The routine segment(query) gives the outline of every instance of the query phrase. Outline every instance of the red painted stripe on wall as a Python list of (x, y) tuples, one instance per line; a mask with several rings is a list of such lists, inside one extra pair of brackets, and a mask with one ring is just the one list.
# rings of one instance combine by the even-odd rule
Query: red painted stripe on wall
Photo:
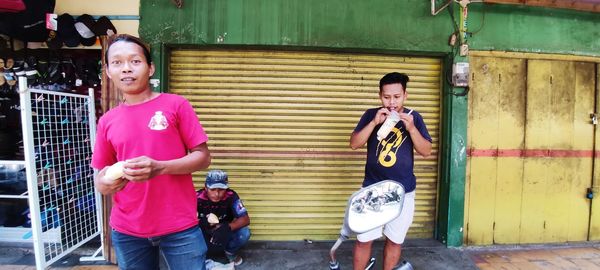
[[(365, 160), (366, 151), (355, 151), (351, 152), (337, 151), (260, 151), (226, 150), (211, 150), (211, 156), (216, 157), (241, 157), (252, 158), (256, 157), (277, 158), (313, 158), (354, 159), (358, 159)], [(428, 158), (424, 158), (416, 153), (414, 157), (415, 161), (420, 160), (437, 160), (437, 152), (433, 152)]]
[(595, 153), (591, 150), (571, 150), (549, 149), (524, 149), (526, 150), (518, 149), (472, 149), (472, 148), (467, 151), (467, 155), (471, 157), (540, 157), (563, 158), (571, 157), (575, 158), (590, 157), (600, 156), (600, 152)]
[(363, 151), (357, 152), (316, 151), (255, 151), (215, 150), (216, 151), (211, 151), (211, 155), (215, 157), (282, 157), (293, 157), (316, 158), (320, 157), (335, 158), (358, 158), (365, 159), (365, 154)]

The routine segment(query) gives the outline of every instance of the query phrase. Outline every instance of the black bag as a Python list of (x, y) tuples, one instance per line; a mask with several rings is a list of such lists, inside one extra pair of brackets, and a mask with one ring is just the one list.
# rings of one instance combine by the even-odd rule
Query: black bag
[(38, 42), (43, 42), (47, 40), (49, 31), (46, 27), (46, 13), (54, 13), (55, 0), (22, 0), (25, 4), (25, 10), (17, 13), (0, 13), (0, 34), (4, 34), (23, 41)]
[(231, 229), (228, 223), (224, 222), (217, 225), (217, 227), (211, 230), (205, 236), (205, 240), (208, 250), (208, 254), (212, 254), (214, 255), (221, 254), (224, 252), (228, 242), (232, 234)]

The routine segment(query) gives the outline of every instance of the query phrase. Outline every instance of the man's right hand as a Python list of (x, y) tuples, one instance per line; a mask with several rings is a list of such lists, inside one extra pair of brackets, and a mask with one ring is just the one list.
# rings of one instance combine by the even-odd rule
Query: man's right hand
[(378, 110), (375, 116), (372, 121), (373, 121), (375, 125), (378, 125), (383, 123), (391, 112), (386, 108), (384, 107)]
[(99, 172), (95, 180), (95, 185), (99, 192), (104, 195), (110, 195), (122, 190), (126, 185), (128, 182), (126, 179), (122, 178), (117, 179), (113, 181), (108, 180), (104, 177), (107, 170), (110, 166), (106, 166)]

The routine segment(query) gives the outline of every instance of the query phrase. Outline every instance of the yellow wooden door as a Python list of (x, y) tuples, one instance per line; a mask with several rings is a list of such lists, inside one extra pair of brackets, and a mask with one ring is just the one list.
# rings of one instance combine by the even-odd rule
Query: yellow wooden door
[(523, 163), (523, 157), (508, 153), (523, 148), (524, 142), (526, 77), (526, 61), (522, 59), (514, 59), (485, 57), (471, 58), (471, 65), (473, 72), (469, 103), (469, 125), (468, 134), (470, 150), (468, 161), (469, 195), (466, 201), (468, 211), (467, 220), (467, 243), (471, 245), (508, 242), (518, 242), (519, 219), (514, 216), (521, 209), (521, 186)]
[(590, 201), (584, 196), (592, 181), (593, 145), (594, 127), (590, 121), (590, 113), (594, 113), (595, 97), (594, 63), (539, 60), (528, 60), (527, 118), (525, 146), (529, 153), (525, 161), (523, 183), (523, 205), (521, 215), (521, 243), (532, 243), (579, 241), (587, 240), (590, 210)]
[[(378, 81), (385, 73), (395, 71), (408, 73), (411, 79), (408, 85), (408, 98), (406, 106), (419, 111), (423, 116), (433, 139), (433, 153), (431, 159), (415, 158), (415, 173), (417, 177), (416, 213), (413, 225), (409, 231), (409, 237), (432, 237), (436, 210), (438, 169), (437, 161), (440, 111), (440, 59), (368, 54), (232, 49), (179, 49), (172, 52), (169, 67), (169, 91), (183, 95), (190, 100), (209, 136), (209, 145), (213, 158), (211, 169), (223, 169), (229, 173), (232, 187), (239, 193), (248, 208), (251, 218), (252, 240), (267, 240), (336, 239), (343, 219), (345, 205), (349, 195), (360, 187), (364, 173), (365, 150), (352, 151), (349, 146), (349, 136), (365, 109), (381, 105), (378, 96)], [(204, 183), (204, 174), (194, 174), (197, 187)]]
[(587, 240), (590, 217), (590, 202), (585, 195), (592, 182), (594, 128), (590, 120), (590, 113), (594, 113), (595, 97), (595, 67), (593, 63), (489, 57), (471, 57), (472, 85), (470, 96), (468, 141), (469, 149), (467, 182), (466, 219), (467, 226), (466, 243), (473, 245), (512, 243), (536, 243), (578, 241)]

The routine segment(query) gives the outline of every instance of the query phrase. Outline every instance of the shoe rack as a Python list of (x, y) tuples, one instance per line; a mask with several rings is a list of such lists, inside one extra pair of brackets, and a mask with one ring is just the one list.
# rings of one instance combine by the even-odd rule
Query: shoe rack
[[(20, 242), (27, 243), (32, 241), (32, 230), (30, 205), (28, 201), (31, 195), (28, 190), (26, 176), (28, 172), (24, 152), (23, 134), (20, 102), (17, 79), (20, 76), (26, 78), (28, 89), (29, 87), (64, 95), (87, 95), (90, 88), (94, 89), (94, 110), (100, 113), (101, 87), (100, 67), (101, 55), (100, 47), (96, 48), (86, 47), (55, 50), (42, 49), (0, 50), (0, 242)], [(43, 234), (46, 241), (58, 243), (68, 241), (63, 238), (64, 226), (60, 226), (65, 220), (61, 219), (58, 210), (49, 206), (38, 215), (42, 224)], [(56, 181), (69, 175), (80, 177), (82, 169), (71, 169), (60, 171), (48, 170), (35, 172), (39, 179), (44, 178), (48, 187), (56, 185)], [(53, 160), (67, 160), (75, 156), (74, 151), (56, 151), (53, 155)], [(53, 192), (51, 188), (46, 188), (48, 198), (57, 198), (62, 196), (61, 192)], [(47, 112), (56, 114), (61, 112), (56, 110)], [(37, 152), (38, 158), (48, 158), (40, 156), (43, 153)], [(41, 146), (48, 144), (52, 142), (41, 142)]]

